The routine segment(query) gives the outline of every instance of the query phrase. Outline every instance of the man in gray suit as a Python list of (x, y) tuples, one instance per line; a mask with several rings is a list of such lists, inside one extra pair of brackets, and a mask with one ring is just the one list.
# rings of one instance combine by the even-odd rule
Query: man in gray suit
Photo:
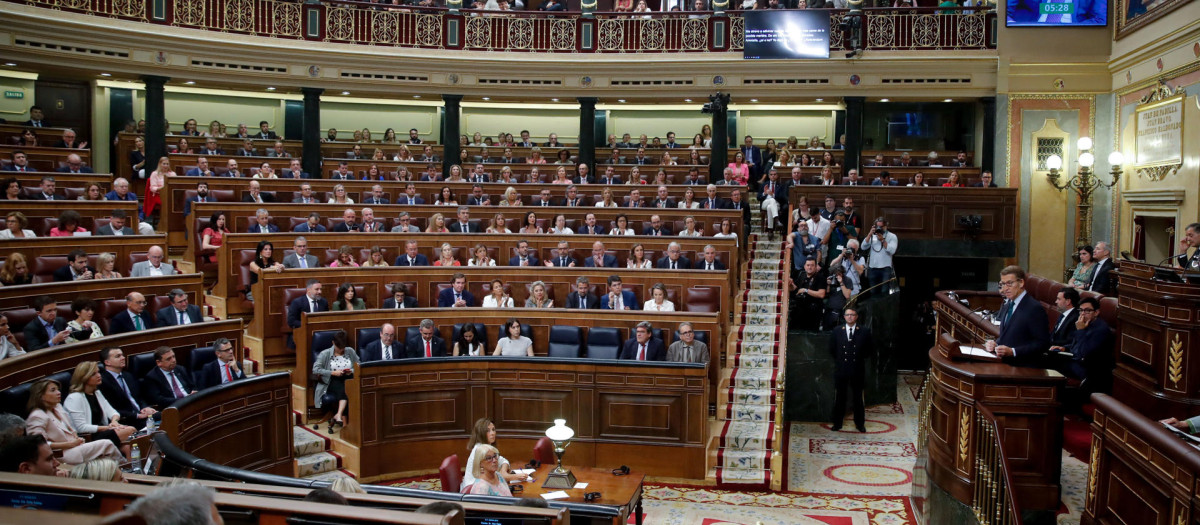
[(97, 234), (102, 236), (123, 235), (136, 235), (133, 229), (125, 225), (127, 217), (126, 213), (122, 210), (115, 210), (111, 213), (109, 224), (104, 226), (99, 229)]
[(667, 350), (666, 361), (671, 362), (694, 363), (708, 363), (710, 358), (709, 349), (704, 342), (696, 341), (693, 327), (690, 322), (681, 322), (678, 328), (679, 339), (671, 344)]
[(393, 233), (416, 233), (420, 231), (418, 227), (410, 223), (410, 214), (405, 211), (399, 214), (394, 226), (390, 231)]
[(130, 277), (170, 276), (175, 274), (175, 268), (170, 264), (164, 262), (164, 250), (159, 246), (152, 246), (148, 251), (148, 260), (136, 263), (132, 268)]
[(317, 268), (319, 265), (316, 257), (307, 253), (308, 245), (306, 238), (301, 235), (294, 240), (293, 249), (295, 253), (287, 255), (283, 260), (284, 267), (288, 269), (296, 269)]

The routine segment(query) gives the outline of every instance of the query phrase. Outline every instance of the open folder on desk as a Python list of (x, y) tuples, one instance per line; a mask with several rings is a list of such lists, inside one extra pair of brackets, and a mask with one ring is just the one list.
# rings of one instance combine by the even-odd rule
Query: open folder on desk
[(997, 362), (1001, 361), (1000, 357), (994, 353), (987, 350), (982, 346), (977, 346), (962, 344), (947, 333), (943, 333), (939, 336), (938, 349), (943, 355), (953, 360), (972, 361)]

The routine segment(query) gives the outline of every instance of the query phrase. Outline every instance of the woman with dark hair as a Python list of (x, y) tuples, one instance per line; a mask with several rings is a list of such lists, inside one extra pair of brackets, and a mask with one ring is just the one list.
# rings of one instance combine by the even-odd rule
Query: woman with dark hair
[(38, 146), (38, 137), (35, 131), (31, 128), (26, 128), (22, 133), (20, 140), (20, 146), (29, 147), (34, 147)]
[(1078, 249), (1079, 263), (1075, 268), (1071, 277), (1067, 284), (1081, 290), (1086, 290), (1092, 280), (1096, 267), (1096, 262), (1094, 258), (1094, 248), (1090, 245), (1084, 245)]
[(484, 355), (484, 337), (477, 332), (474, 323), (465, 323), (459, 333), (459, 336), (455, 343), (452, 351), (454, 356), (479, 356)]
[(531, 211), (525, 215), (522, 228), (519, 231), (519, 233), (528, 234), (539, 234), (543, 233), (542, 229), (537, 226), (537, 217), (535, 212)]
[[(476, 457), (476, 445), (488, 445), (495, 448), (497, 444), (497, 435), (495, 426), (489, 418), (480, 418), (474, 425), (467, 448), (472, 451), (466, 462), (469, 466)], [(510, 465), (507, 459), (500, 456), (497, 460), (499, 475), (507, 481), (512, 481), (524, 479), (522, 475), (510, 472)], [(475, 476), (468, 470), (464, 476), (459, 490), (465, 490), (475, 483)]]
[[(74, 300), (71, 304), (71, 311), (75, 315), (75, 319), (67, 323), (67, 328), (71, 333), (63, 343), (72, 343), (85, 340), (99, 338), (104, 336), (98, 324), (92, 320), (98, 308), (96, 302), (85, 297), (81, 297)], [(72, 384), (72, 389), (76, 385)]]
[(257, 243), (254, 259), (249, 263), (250, 273), (250, 281), (246, 288), (246, 298), (250, 301), (254, 300), (251, 292), (251, 288), (253, 284), (257, 283), (261, 274), (269, 272), (281, 273), (284, 268), (282, 263), (276, 261), (273, 257), (273, 244), (269, 241), (264, 240)]
[(366, 309), (365, 301), (357, 296), (356, 290), (351, 283), (345, 282), (338, 287), (336, 299), (331, 306), (331, 311), (341, 311), (364, 310)]
[(89, 443), (76, 433), (68, 413), (61, 405), (62, 396), (59, 382), (47, 377), (34, 383), (30, 388), (27, 409), (30, 413), (26, 420), (26, 435), (44, 435), (52, 451), (62, 451), (62, 459), (68, 464), (78, 464), (100, 458), (108, 458), (120, 461), (125, 459), (111, 440), (100, 440)]
[(321, 423), (329, 421), (328, 433), (333, 434), (335, 425), (344, 425), (344, 418), (348, 403), (348, 398), (345, 392), (344, 384), (346, 380), (352, 378), (354, 367), (358, 365), (359, 359), (355, 350), (348, 345), (346, 331), (340, 330), (334, 333), (331, 347), (322, 350), (315, 360), (312, 371), (319, 378), (314, 390), (315, 408), (323, 409), (324, 414), (322, 419), (312, 426), (315, 431)]
[(563, 164), (568, 165), (572, 164), (570, 157), (571, 155), (569, 150), (564, 148), (565, 149), (560, 149), (557, 153), (557, 159), (555, 164)]
[(624, 214), (619, 214), (616, 218), (614, 227), (609, 231), (609, 235), (620, 236), (620, 235), (631, 236), (636, 234), (633, 229), (628, 227), (628, 217)]
[(505, 293), (503, 281), (498, 278), (492, 278), (490, 293), (483, 298), (483, 308), (514, 308), (514, 302), (511, 296)]
[(220, 247), (223, 243), (223, 236), (230, 232), (227, 226), (226, 214), (223, 212), (214, 212), (210, 219), (209, 226), (202, 231), (201, 238), (201, 256), (208, 262), (217, 263), (217, 253)]
[(58, 225), (50, 229), (49, 237), (59, 237), (72, 236), (81, 233), (85, 233), (88, 231), (80, 226), (81, 218), (80, 214), (74, 210), (66, 210), (61, 213), (58, 220)]
[(435, 204), (437, 205), (452, 206), (457, 206), (458, 204), (450, 187), (445, 186), (440, 189), (438, 198)]
[(504, 337), (500, 337), (497, 342), (493, 355), (514, 356), (521, 356), (534, 357), (531, 339), (521, 334), (522, 324), (515, 318), (509, 318), (504, 326), (505, 330)]
[(21, 192), (22, 188), (20, 182), (15, 178), (9, 177), (0, 184), (4, 189), (4, 193), (3, 200), (11, 200), (9, 201), (21, 200)]
[(98, 183), (93, 182), (86, 185), (85, 192), (76, 200), (89, 201), (103, 201), (107, 200), (101, 187)]

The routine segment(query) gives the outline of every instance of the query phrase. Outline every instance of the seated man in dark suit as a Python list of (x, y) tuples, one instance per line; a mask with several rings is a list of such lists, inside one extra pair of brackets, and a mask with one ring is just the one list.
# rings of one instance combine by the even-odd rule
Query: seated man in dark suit
[(109, 224), (103, 226), (97, 231), (97, 235), (103, 236), (122, 235), (135, 235), (134, 230), (126, 225), (127, 216), (124, 210), (118, 210), (111, 211)]
[(198, 182), (197, 187), (196, 194), (192, 196), (185, 198), (184, 203), (184, 216), (190, 215), (191, 209), (193, 204), (199, 202), (204, 202), (208, 203), (213, 202), (217, 202), (217, 199), (209, 194), (208, 184), (205, 182)]
[(196, 392), (191, 382), (190, 375), (184, 366), (178, 365), (174, 351), (170, 347), (162, 346), (154, 350), (156, 367), (150, 370), (142, 380), (143, 405), (155, 406), (160, 411), (170, 406), (176, 401)]
[(1086, 290), (1105, 295), (1116, 295), (1116, 279), (1111, 276), (1110, 272), (1115, 269), (1114, 263), (1110, 257), (1111, 251), (1106, 241), (1096, 242), (1093, 252), (1095, 261), (1097, 259), (1096, 267), (1093, 274), (1092, 281)]
[(727, 204), (727, 200), (718, 196), (717, 193), (717, 186), (714, 184), (708, 184), (706, 187), (706, 197), (700, 201), (700, 207), (704, 209), (725, 209)]
[(393, 283), (390, 289), (392, 296), (384, 300), (382, 309), (399, 309), (418, 308), (418, 298), (407, 295), (407, 288), (405, 284), (401, 283)]
[(899, 185), (898, 181), (894, 180), (891, 175), (889, 171), (883, 170), (878, 178), (872, 181), (871, 185), (876, 186), (897, 186)]
[(136, 292), (130, 292), (125, 298), (127, 308), (117, 313), (110, 319), (109, 328), (110, 334), (116, 334), (153, 329), (156, 325), (150, 314), (145, 311), (147, 302), (143, 294)]
[(543, 262), (546, 267), (576, 267), (576, 261), (571, 248), (569, 242), (565, 241), (560, 241), (555, 250), (555, 256)]
[(225, 152), (218, 145), (216, 138), (210, 137), (206, 139), (205, 145), (197, 154), (204, 155), (211, 155), (215, 156), (220, 155), (225, 155)]
[(715, 247), (712, 245), (706, 245), (703, 250), (703, 255), (701, 259), (697, 260), (694, 264), (693, 269), (702, 270), (725, 270), (726, 268), (725, 264), (716, 258), (717, 253)]
[[(294, 299), (288, 304), (287, 324), (294, 329), (300, 328), (302, 313), (324, 312), (329, 310), (329, 304), (322, 296), (322, 284), (316, 279), (309, 279), (306, 283), (306, 296)], [(294, 348), (294, 341), (290, 332), (286, 342), (287, 348)]]
[(94, 173), (93, 169), (83, 164), (81, 157), (77, 154), (73, 153), (67, 156), (66, 165), (59, 168), (56, 171), (60, 173), (77, 174), (89, 174)]
[(64, 197), (56, 194), (56, 182), (53, 176), (46, 175), (41, 178), (40, 185), (40, 191), (33, 196), (31, 200), (64, 200)]
[(1049, 346), (1050, 338), (1046, 313), (1039, 302), (1025, 291), (1025, 272), (1021, 267), (1013, 265), (1001, 270), (1000, 293), (1007, 299), (1001, 311), (1001, 324), (998, 339), (985, 342), (985, 349), (994, 352), (1008, 362), (1015, 365), (1044, 366), (1044, 355)]
[(989, 171), (983, 171), (981, 175), (981, 182), (976, 183), (971, 186), (973, 187), (977, 187), (994, 188), (998, 187), (993, 181), (993, 174)]
[(569, 294), (565, 305), (567, 308), (582, 309), (599, 309), (599, 298), (589, 292), (589, 279), (585, 276), (579, 276), (576, 281), (576, 290)]
[(94, 277), (95, 269), (87, 265), (88, 257), (86, 251), (79, 249), (75, 249), (68, 253), (67, 259), (68, 264), (55, 270), (52, 275), (55, 282), (66, 282), (91, 279)]
[(245, 374), (236, 363), (233, 345), (227, 338), (218, 338), (213, 345), (217, 359), (204, 365), (201, 371), (201, 383), (199, 388), (204, 389), (246, 378)]
[(62, 344), (71, 333), (67, 328), (67, 320), (57, 316), (57, 303), (51, 298), (47, 296), (38, 296), (33, 303), (33, 307), (37, 315), (24, 326), (25, 346), (28, 352)]
[(893, 163), (894, 166), (903, 166), (901, 167), (915, 166), (916, 162), (910, 156), (909, 152), (905, 151), (906, 152), (902, 152), (901, 157), (895, 160)]
[(602, 267), (617, 268), (617, 261), (615, 255), (606, 254), (606, 247), (602, 241), (594, 241), (592, 248), (592, 255), (584, 260), (584, 267)]
[(517, 251), (517, 255), (509, 259), (508, 266), (539, 266), (539, 260), (535, 255), (530, 252), (528, 243), (529, 242), (523, 239), (518, 241)]
[(406, 242), (405, 254), (398, 256), (394, 262), (394, 266), (430, 266), (428, 259), (425, 255), (418, 253), (418, 242), (411, 240)]
[(652, 337), (652, 324), (646, 320), (638, 323), (635, 329), (635, 336), (625, 341), (618, 358), (624, 360), (651, 361), (665, 361), (666, 355), (665, 346), (661, 340)]
[(585, 222), (575, 233), (583, 235), (603, 235), (607, 233), (607, 230), (602, 226), (597, 223), (598, 222), (594, 213), (588, 212), (585, 217)]
[(473, 294), (465, 289), (465, 275), (460, 272), (454, 274), (452, 278), (452, 287), (442, 290), (438, 296), (438, 307), (443, 308), (461, 308), (474, 306), (476, 303), (474, 299)]
[(282, 170), (281, 178), (305, 179), (309, 179), (313, 178), (309, 172), (303, 171), (300, 159), (295, 158), (290, 161), (289, 168)]
[(122, 424), (127, 424), (139, 429), (145, 426), (146, 420), (157, 412), (153, 407), (142, 405), (140, 383), (133, 374), (125, 370), (127, 361), (121, 349), (117, 347), (106, 347), (100, 351), (100, 361), (104, 366), (101, 374), (102, 380), (99, 390), (108, 402), (120, 415)]
[(650, 225), (645, 227), (641, 235), (658, 236), (667, 236), (671, 235), (671, 231), (663, 223), (659, 215), (651, 215)]
[(293, 228), (293, 232), (302, 233), (321, 233), (327, 231), (326, 227), (320, 223), (322, 218), (320, 214), (316, 212), (311, 212), (307, 218), (306, 222), (299, 224)]
[(332, 230), (334, 232), (342, 232), (346, 233), (351, 232), (357, 232), (361, 231), (361, 224), (357, 223), (357, 212), (351, 208), (346, 208), (343, 213), (343, 221), (335, 225)]
[(270, 130), (269, 122), (265, 121), (260, 121), (260, 132), (254, 136), (255, 138), (262, 139), (277, 139), (279, 138), (276, 132)]
[(368, 344), (360, 357), (360, 362), (370, 362), (374, 361), (402, 359), (408, 356), (406, 352), (396, 340), (396, 330), (395, 326), (389, 323), (385, 323), (381, 326), (379, 339)]
[(478, 224), (470, 222), (469, 206), (460, 206), (457, 211), (457, 220), (449, 225), (448, 230), (453, 233), (479, 233), (479, 228)]
[(1080, 294), (1077, 289), (1070, 287), (1065, 287), (1057, 293), (1055, 305), (1062, 312), (1051, 333), (1051, 351), (1063, 351), (1065, 346), (1071, 344), (1076, 329), (1075, 325), (1079, 315)]
[(250, 233), (278, 233), (278, 226), (270, 222), (269, 212), (264, 208), (259, 208), (256, 212), (256, 222), (250, 225), (247, 231)]
[(197, 166), (189, 170), (185, 173), (185, 176), (197, 176), (210, 177), (214, 176), (213, 170), (210, 169), (209, 163), (207, 157), (199, 157), (197, 160)]
[(673, 240), (668, 246), (667, 251), (667, 255), (659, 259), (656, 264), (656, 268), (681, 270), (686, 269), (692, 269), (691, 261), (681, 255), (681, 246)]
[(156, 316), (158, 320), (158, 326), (163, 327), (199, 323), (203, 322), (203, 316), (198, 306), (189, 304), (188, 294), (181, 289), (176, 288), (169, 291), (168, 295), (171, 301), (171, 305), (158, 310)]
[(1094, 297), (1080, 299), (1074, 333), (1071, 342), (1064, 347), (1056, 346), (1050, 349), (1056, 352), (1070, 353), (1069, 357), (1061, 353), (1054, 355), (1057, 370), (1069, 377), (1092, 384), (1085, 390), (1089, 392), (1105, 391), (1112, 371), (1111, 356), (1112, 335), (1110, 327), (1099, 315), (1100, 302)]
[(444, 340), (436, 335), (433, 321), (429, 319), (423, 319), (419, 326), (419, 335), (412, 338), (407, 341), (405, 349), (405, 357), (410, 358), (435, 357), (443, 357), (447, 355)]
[(608, 166), (605, 168), (605, 172), (597, 181), (598, 184), (622, 184), (622, 179), (614, 173), (614, 169), (612, 166)]
[(262, 192), (260, 183), (256, 180), (250, 180), (248, 192), (243, 198), (241, 202), (262, 203), (275, 202), (275, 196), (273, 192)]
[(883, 154), (878, 154), (872, 159), (867, 161), (866, 166), (876, 167), (883, 166), (887, 165)]

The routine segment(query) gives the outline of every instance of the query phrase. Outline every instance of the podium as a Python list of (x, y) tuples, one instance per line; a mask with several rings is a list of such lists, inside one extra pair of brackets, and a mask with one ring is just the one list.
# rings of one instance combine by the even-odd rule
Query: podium
[(1113, 396), (1151, 419), (1170, 417), (1189, 417), (1200, 413), (1200, 299), (1200, 284), (1190, 284), (1196, 280), (1182, 270), (1123, 260), (1118, 271), (1118, 311), (1116, 368), (1114, 372)]

